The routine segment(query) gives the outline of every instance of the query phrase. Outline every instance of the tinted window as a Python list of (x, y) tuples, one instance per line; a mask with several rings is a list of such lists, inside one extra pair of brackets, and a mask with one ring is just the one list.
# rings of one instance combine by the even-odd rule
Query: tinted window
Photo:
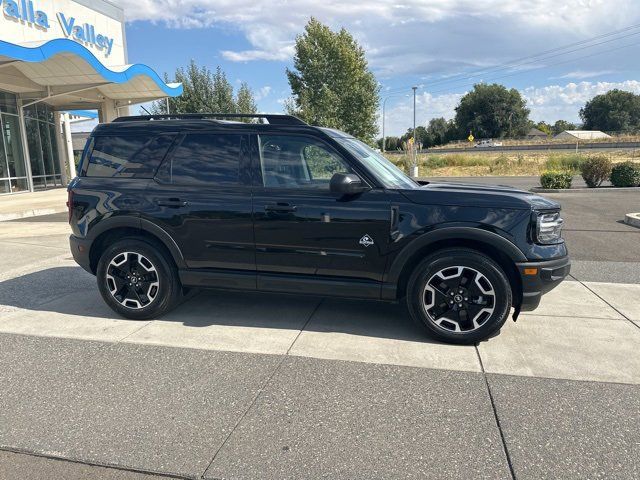
[(93, 137), (93, 148), (89, 156), (85, 175), (95, 177), (126, 177), (149, 178), (153, 177), (155, 171), (167, 152), (173, 141), (173, 135), (163, 135), (155, 137), (132, 135), (124, 136), (101, 136)]
[(237, 185), (239, 181), (239, 172), (241, 145), (241, 135), (223, 134), (187, 134), (172, 156), (169, 175), (170, 181), (177, 184), (226, 185)]
[(270, 135), (259, 137), (261, 165), (264, 187), (299, 188), (314, 188), (329, 189), (329, 182), (334, 173), (351, 173), (351, 170), (338, 154), (322, 142), (309, 137), (297, 136)]

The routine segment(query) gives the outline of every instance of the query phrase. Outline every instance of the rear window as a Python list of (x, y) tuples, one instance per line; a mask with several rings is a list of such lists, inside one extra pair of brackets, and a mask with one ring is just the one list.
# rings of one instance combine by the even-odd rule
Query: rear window
[(239, 176), (242, 134), (212, 133), (204, 134), (187, 134), (179, 146), (175, 148), (168, 165), (161, 170), (168, 168), (168, 172), (163, 171), (161, 175), (172, 183), (177, 184), (217, 186), (236, 185), (240, 183)]
[(151, 136), (129, 135), (119, 135), (117, 136), (97, 136), (92, 138), (92, 148), (88, 156), (88, 162), (86, 167), (85, 176), (94, 177), (118, 177), (141, 178), (151, 178), (172, 144), (174, 136), (170, 135)]

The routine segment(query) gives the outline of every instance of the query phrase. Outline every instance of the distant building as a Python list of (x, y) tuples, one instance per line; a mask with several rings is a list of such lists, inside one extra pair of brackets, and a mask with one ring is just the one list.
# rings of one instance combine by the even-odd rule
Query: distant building
[(531, 128), (526, 135), (526, 139), (531, 140), (546, 140), (549, 136), (544, 132), (536, 128)]
[(611, 138), (611, 136), (601, 131), (577, 130), (565, 130), (553, 138), (557, 139), (561, 139), (573, 141), (582, 140), (587, 140), (600, 139)]

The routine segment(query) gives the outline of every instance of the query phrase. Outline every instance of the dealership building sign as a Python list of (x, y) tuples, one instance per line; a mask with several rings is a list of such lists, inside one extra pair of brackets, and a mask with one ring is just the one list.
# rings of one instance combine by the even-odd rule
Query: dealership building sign
[[(92, 47), (102, 52), (107, 56), (111, 54), (114, 44), (114, 38), (104, 33), (97, 33), (94, 25), (90, 23), (79, 20), (75, 16), (62, 12), (56, 12), (58, 23), (65, 38), (73, 39), (87, 46)], [(44, 11), (37, 8), (32, 0), (0, 0), (0, 7), (5, 18), (21, 24), (27, 28), (34, 28), (44, 31), (48, 31), (52, 28), (50, 22), (50, 16)]]

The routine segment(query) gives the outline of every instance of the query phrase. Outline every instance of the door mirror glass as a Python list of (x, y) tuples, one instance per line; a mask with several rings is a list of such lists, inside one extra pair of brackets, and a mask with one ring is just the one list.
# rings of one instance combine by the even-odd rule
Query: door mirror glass
[(343, 195), (354, 195), (366, 191), (370, 188), (363, 183), (358, 175), (351, 173), (335, 173), (330, 180), (330, 188), (331, 192)]

